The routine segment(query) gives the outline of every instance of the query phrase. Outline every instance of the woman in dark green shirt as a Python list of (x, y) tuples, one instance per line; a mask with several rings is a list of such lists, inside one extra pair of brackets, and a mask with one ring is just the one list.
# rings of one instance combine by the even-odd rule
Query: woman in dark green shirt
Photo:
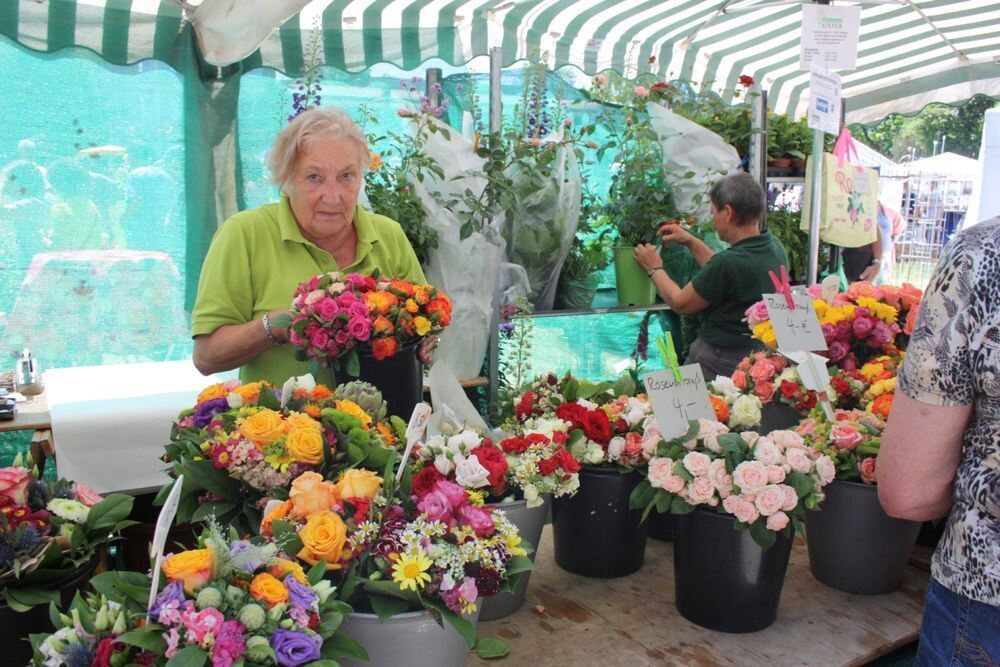
[(711, 214), (719, 237), (731, 246), (718, 254), (680, 225), (664, 225), (660, 231), (662, 244), (678, 243), (687, 248), (702, 268), (685, 287), (681, 287), (666, 274), (660, 254), (654, 246), (647, 244), (636, 245), (634, 256), (637, 262), (647, 271), (665, 302), (679, 314), (703, 313), (702, 323), (698, 338), (692, 343), (686, 363), (700, 363), (706, 379), (711, 380), (717, 375), (731, 375), (739, 362), (754, 347), (744, 317), (746, 309), (761, 299), (763, 293), (774, 291), (768, 272), (787, 263), (787, 255), (780, 242), (771, 233), (759, 231), (765, 200), (763, 191), (748, 173), (739, 173), (721, 178), (709, 192)]

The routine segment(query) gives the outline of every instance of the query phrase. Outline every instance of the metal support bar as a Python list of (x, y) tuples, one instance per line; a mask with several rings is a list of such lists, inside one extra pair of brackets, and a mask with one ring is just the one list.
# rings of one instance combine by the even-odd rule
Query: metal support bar
[(809, 251), (808, 272), (806, 276), (806, 285), (811, 285), (817, 282), (819, 257), (820, 204), (822, 193), (822, 173), (824, 134), (822, 130), (815, 129), (813, 133), (811, 182), (809, 186), (811, 188), (809, 218)]
[(440, 93), (437, 89), (441, 81), (442, 71), (440, 68), (428, 68), (425, 75), (426, 85), (426, 96), (428, 97), (431, 108), (437, 108), (440, 104), (441, 97)]
[[(498, 386), (500, 302), (499, 266), (497, 266), (496, 286), (492, 300), (492, 313), (488, 352), (488, 371), (489, 383), (488, 390), (489, 418), (493, 417), (498, 407)], [(493, 47), (490, 51), (489, 120), (489, 127), (491, 135), (498, 136), (502, 127), (502, 98), (501, 94), (502, 74), (502, 51), (500, 47)]]
[[(750, 101), (751, 119), (751, 132), (749, 145), (748, 164), (749, 172), (760, 185), (764, 192), (767, 193), (767, 152), (766, 148), (767, 132), (767, 92), (755, 85), (748, 90), (747, 94)], [(766, 231), (766, 208), (761, 220), (761, 231)]]

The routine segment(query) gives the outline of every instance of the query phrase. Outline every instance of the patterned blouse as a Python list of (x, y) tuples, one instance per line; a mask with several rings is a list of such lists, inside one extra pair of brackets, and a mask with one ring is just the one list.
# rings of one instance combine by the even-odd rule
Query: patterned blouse
[(980, 223), (958, 234), (946, 248), (922, 301), (916, 327), (898, 378), (899, 390), (922, 403), (943, 406), (974, 405), (973, 416), (964, 433), (962, 454), (954, 485), (953, 500), (944, 535), (934, 555), (931, 574), (951, 591), (982, 602), (1000, 606), (1000, 216)]

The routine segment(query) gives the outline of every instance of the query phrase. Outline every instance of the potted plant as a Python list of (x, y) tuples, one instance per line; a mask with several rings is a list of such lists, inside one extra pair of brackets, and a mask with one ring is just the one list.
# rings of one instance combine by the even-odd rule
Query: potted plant
[[(602, 205), (588, 187), (584, 186), (580, 220), (576, 234), (560, 273), (555, 298), (555, 307), (559, 309), (580, 310), (590, 307), (600, 282), (600, 274), (611, 262), (606, 221), (599, 215)], [(596, 231), (601, 227), (605, 231)]]
[(544, 374), (529, 386), (517, 402), (515, 411), (518, 433), (565, 434), (568, 451), (582, 464), (579, 473), (579, 491), (571, 497), (557, 497), (552, 501), (553, 533), (556, 563), (562, 568), (579, 575), (597, 578), (609, 578), (630, 575), (642, 567), (647, 536), (646, 527), (640, 520), (640, 513), (628, 510), (629, 495), (641, 479), (640, 472), (659, 437), (659, 428), (644, 394), (636, 394), (636, 384), (628, 375), (615, 382), (591, 383), (565, 375), (553, 386), (550, 381), (554, 374)]
[(806, 447), (803, 437), (791, 431), (776, 431), (763, 437), (755, 432), (731, 433), (723, 423), (701, 419), (691, 425), (683, 436), (658, 444), (645, 472), (647, 477), (632, 494), (631, 506), (647, 514), (654, 509), (678, 515), (674, 554), (677, 609), (685, 618), (703, 627), (724, 632), (752, 632), (766, 628), (774, 622), (792, 544), (792, 536), (806, 509), (817, 506), (823, 498), (822, 488), (834, 478), (833, 460)]
[(23, 640), (31, 632), (51, 627), (47, 603), (67, 605), (77, 591), (84, 587), (97, 566), (111, 537), (134, 522), (127, 520), (134, 500), (125, 494), (112, 494), (104, 498), (85, 485), (60, 479), (54, 482), (41, 480), (34, 466), (24, 467), (19, 454), (12, 466), (0, 469), (0, 589), (4, 598), (0, 603), (0, 627), (8, 661), (21, 665), (30, 660), (30, 648)]

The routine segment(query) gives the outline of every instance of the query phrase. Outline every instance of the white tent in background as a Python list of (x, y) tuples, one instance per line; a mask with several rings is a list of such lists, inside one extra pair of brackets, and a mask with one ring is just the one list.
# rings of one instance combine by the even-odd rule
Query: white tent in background
[(963, 227), (1000, 215), (1000, 188), (983, 186), (987, 183), (1000, 183), (1000, 108), (993, 108), (985, 112), (983, 135), (979, 160), (969, 209)]
[(945, 176), (957, 180), (974, 180), (979, 170), (979, 164), (977, 160), (949, 152), (945, 152), (934, 156), (920, 159), (909, 163), (908, 170), (911, 175), (923, 174)]
[(862, 166), (883, 170), (888, 167), (895, 167), (899, 165), (893, 160), (855, 138), (854, 141), (858, 154)]

